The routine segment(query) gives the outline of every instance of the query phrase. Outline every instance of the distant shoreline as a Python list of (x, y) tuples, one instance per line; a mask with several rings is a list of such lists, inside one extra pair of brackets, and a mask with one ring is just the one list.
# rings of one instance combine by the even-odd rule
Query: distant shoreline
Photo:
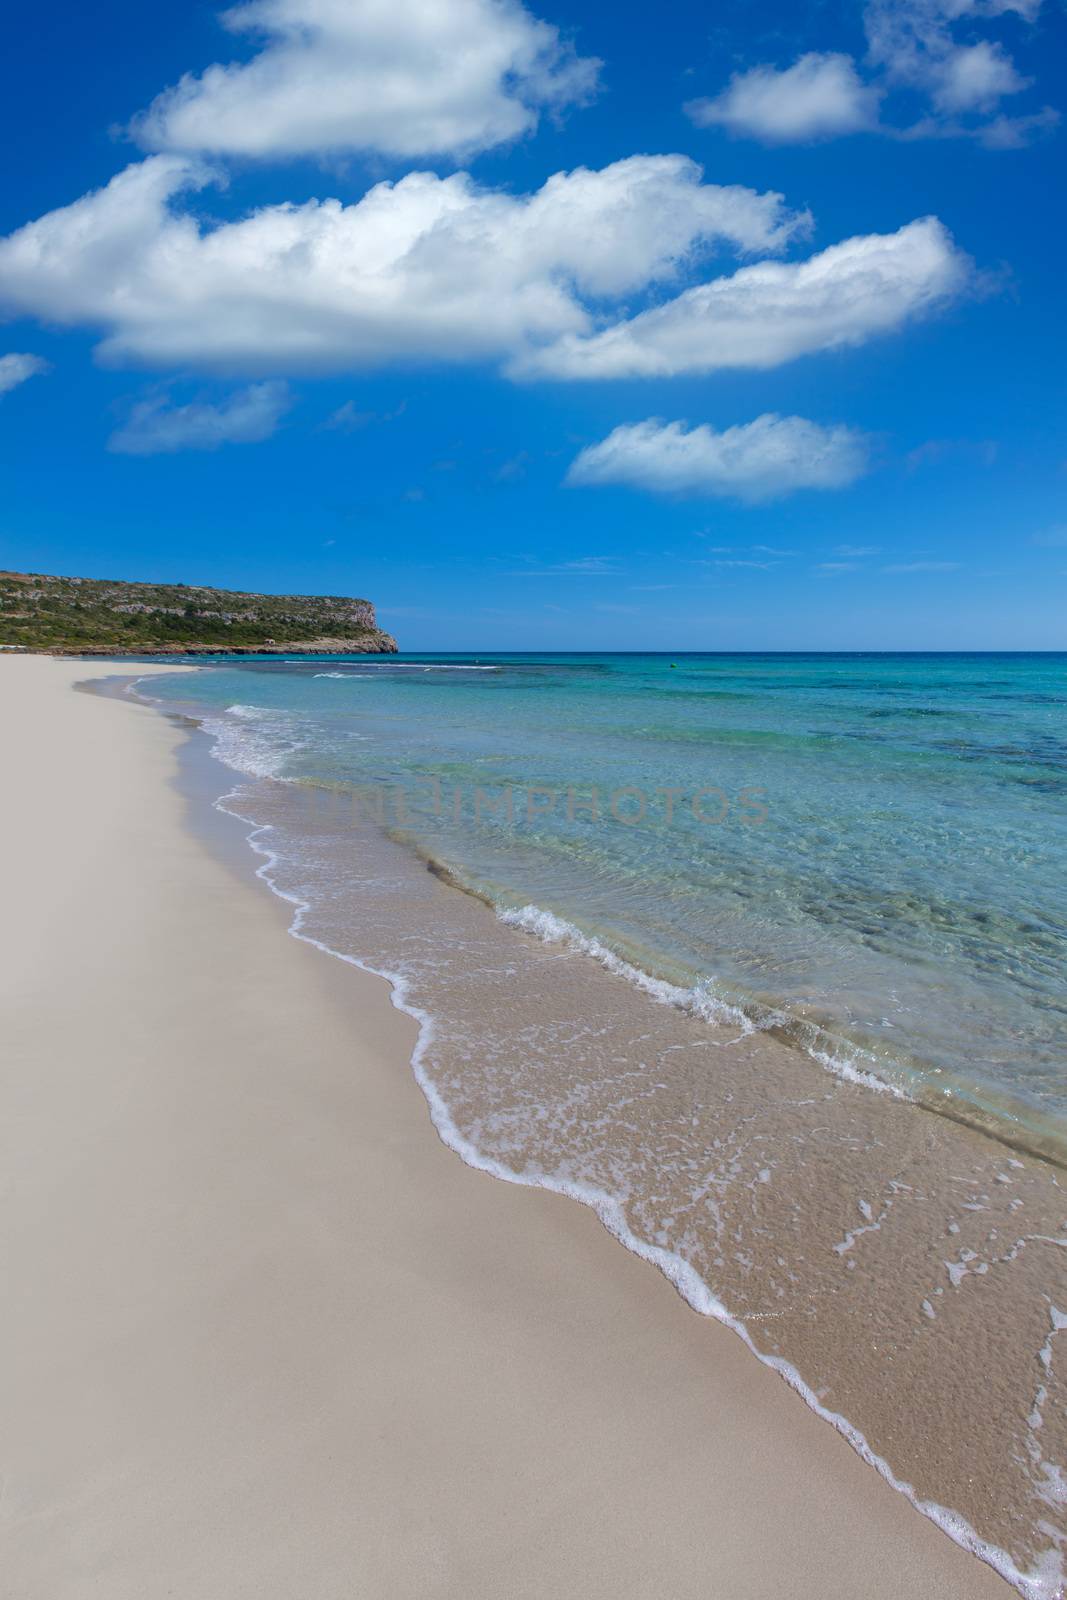
[(63, 659), (100, 659), (179, 658), (190, 655), (207, 657), (310, 655), (316, 656), (389, 655), (394, 653), (383, 648), (377, 643), (362, 643), (358, 641), (299, 641), (278, 645), (254, 645), (244, 646), (205, 644), (134, 646), (127, 648), (101, 647), (51, 648), (35, 650), (20, 646), (3, 647), (13, 653), (38, 655)]
[(244, 654), (309, 653), (332, 654), (396, 653), (398, 641), (378, 627), (372, 602), (354, 596), (275, 594), (221, 589), (198, 585), (157, 583), (0, 571), (0, 643), (33, 651), (66, 656), (114, 657), (196, 654)]

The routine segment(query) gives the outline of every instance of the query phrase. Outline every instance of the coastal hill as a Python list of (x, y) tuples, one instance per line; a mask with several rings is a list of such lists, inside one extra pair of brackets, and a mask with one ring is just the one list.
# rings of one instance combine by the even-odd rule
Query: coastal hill
[(399, 648), (394, 638), (377, 627), (373, 605), (365, 599), (334, 596), (273, 595), (230, 591), (183, 584), (154, 584), (0, 571), (0, 645), (54, 654), (131, 655), (189, 653), (393, 653)]

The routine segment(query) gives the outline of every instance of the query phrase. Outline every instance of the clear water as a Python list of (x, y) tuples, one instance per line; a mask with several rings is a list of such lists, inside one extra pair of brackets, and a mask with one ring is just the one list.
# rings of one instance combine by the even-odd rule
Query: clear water
[(1062, 1595), (1067, 1548), (1067, 1371), (1057, 1342), (1067, 1324), (1063, 1166), (1067, 1164), (1067, 928), (1067, 657), (753, 656), (433, 658), (229, 662), (143, 685), (143, 692), (199, 716), (229, 774), (208, 763), (207, 792), (241, 822), (263, 878), (287, 903), (293, 935), (391, 980), (394, 1001), (420, 1022), (412, 1065), (440, 1136), (466, 1161), (507, 1180), (552, 1189), (588, 1203), (626, 1246), (660, 1267), (695, 1308), (728, 1324), (912, 1502), (1033, 1600)]
[(229, 662), (152, 684), (158, 698), (222, 716), (222, 748), (235, 766), (337, 793), (503, 910), (533, 906), (562, 918), (645, 971), (684, 985), (706, 984), (765, 1023), (776, 1021), (812, 1049), (911, 1088), (930, 1089), (1033, 1127), (1067, 1126), (1067, 655), (748, 655), (456, 656)]

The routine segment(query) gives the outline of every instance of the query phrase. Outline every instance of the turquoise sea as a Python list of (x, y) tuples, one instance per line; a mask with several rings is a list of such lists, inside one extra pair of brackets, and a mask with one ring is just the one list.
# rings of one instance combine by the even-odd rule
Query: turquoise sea
[(287, 778), (338, 796), (498, 907), (527, 921), (544, 912), (580, 930), (642, 972), (722, 999), (795, 1037), (822, 1061), (1008, 1119), (1022, 1133), (1064, 1130), (1067, 1113), (1067, 655), (867, 654), (515, 655), (225, 660), (151, 685), (154, 697), (208, 717), (224, 759), (246, 773)]
[(194, 824), (204, 798), (234, 819), (239, 853), (284, 903), (293, 936), (391, 981), (393, 1002), (418, 1024), (411, 1064), (440, 1138), (469, 1164), (512, 1182), (547, 1188), (587, 1203), (627, 1247), (659, 1267), (695, 1309), (726, 1323), (920, 1509), (1034, 1600), (1061, 1593), (1067, 1556), (1067, 1378), (1055, 1344), (1067, 1323), (1063, 1178), (1067, 1144), (1067, 655), (518, 655), (508, 656), (212, 660), (196, 672), (143, 680), (136, 692), (200, 723), (180, 760)]

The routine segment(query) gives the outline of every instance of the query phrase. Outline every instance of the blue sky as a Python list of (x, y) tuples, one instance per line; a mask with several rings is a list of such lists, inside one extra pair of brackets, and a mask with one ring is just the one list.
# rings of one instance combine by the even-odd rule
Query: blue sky
[(0, 203), (0, 565), (31, 570), (368, 595), (408, 649), (1067, 648), (1067, 440), (1063, 394), (1063, 94), (1067, 15), (1060, 0), (884, 0), (792, 7), (746, 3), (648, 8), (470, 0), (253, 0), (225, 16), (211, 5), (102, 3), (21, 16), (1, 65), (8, 177)]

